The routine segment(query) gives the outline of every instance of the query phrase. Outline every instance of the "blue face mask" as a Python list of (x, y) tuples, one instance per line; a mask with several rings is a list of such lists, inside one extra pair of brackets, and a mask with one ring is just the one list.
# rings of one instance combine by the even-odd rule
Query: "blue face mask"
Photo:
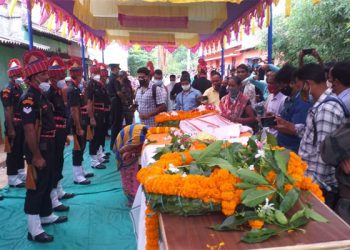
[(42, 82), (39, 84), (39, 88), (44, 92), (47, 92), (50, 88), (50, 84), (47, 82)]

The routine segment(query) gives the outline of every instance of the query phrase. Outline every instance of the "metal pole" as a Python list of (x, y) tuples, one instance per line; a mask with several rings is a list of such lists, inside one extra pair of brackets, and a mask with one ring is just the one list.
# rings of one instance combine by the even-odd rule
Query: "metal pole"
[(270, 6), (270, 23), (268, 29), (268, 63), (271, 64), (272, 64), (273, 46), (273, 20), (272, 15), (273, 17), (272, 10), (272, 3)]
[(225, 71), (225, 66), (224, 51), (225, 50), (224, 47), (223, 37), (221, 40), (221, 75), (223, 78)]
[(102, 47), (102, 62), (104, 65), (105, 58), (104, 53), (104, 49)]
[(33, 48), (33, 37), (32, 26), (31, 9), (31, 1), (29, 0), (26, 1), (27, 5), (27, 14), (28, 30), (29, 47), (29, 50), (32, 50)]
[(87, 77), (87, 71), (85, 61), (85, 54), (84, 39), (83, 33), (81, 30), (81, 51), (82, 59), (83, 73), (83, 77), (86, 81)]

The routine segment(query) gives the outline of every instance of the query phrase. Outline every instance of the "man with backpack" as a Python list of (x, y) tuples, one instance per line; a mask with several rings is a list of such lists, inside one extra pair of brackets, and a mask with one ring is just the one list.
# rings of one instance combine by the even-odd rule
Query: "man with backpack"
[(154, 116), (162, 112), (166, 111), (166, 106), (163, 95), (163, 92), (161, 88), (154, 84), (150, 83), (150, 72), (147, 68), (143, 67), (138, 69), (137, 74), (138, 72), (138, 78), (140, 86), (136, 91), (135, 100), (139, 114), (140, 119), (142, 124), (149, 126), (156, 126)]
[(321, 158), (320, 145), (324, 141), (325, 137), (334, 131), (346, 121), (348, 113), (344, 103), (333, 94), (331, 89), (327, 88), (326, 80), (324, 74), (323, 67), (313, 63), (304, 65), (297, 73), (297, 77), (305, 83), (301, 94), (304, 99), (314, 99), (315, 103), (308, 113), (304, 134), (300, 144), (299, 153), (303, 160), (307, 162), (308, 166), (306, 174), (319, 184), (322, 190), (326, 200), (326, 204), (333, 209), (337, 201), (338, 191), (338, 183), (335, 174), (335, 170), (334, 166), (325, 163)]

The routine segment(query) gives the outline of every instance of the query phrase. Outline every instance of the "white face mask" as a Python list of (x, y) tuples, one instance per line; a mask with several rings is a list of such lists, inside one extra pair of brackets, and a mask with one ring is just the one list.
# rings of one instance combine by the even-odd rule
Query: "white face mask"
[(39, 84), (39, 88), (44, 92), (47, 92), (50, 88), (50, 83), (48, 82), (42, 82)]
[(162, 80), (153, 80), (154, 84), (158, 85), (156, 86), (160, 86), (164, 83), (163, 82)]
[(191, 87), (189, 84), (187, 85), (182, 85), (182, 89), (185, 91), (188, 91)]
[(21, 77), (17, 78), (15, 80), (16, 85), (17, 84), (22, 84), (23, 82), (23, 78)]
[(59, 89), (63, 89), (66, 85), (66, 84), (65, 80), (60, 80), (57, 82), (57, 86)]
[(100, 81), (101, 78), (100, 75), (96, 75), (92, 78), (96, 81)]

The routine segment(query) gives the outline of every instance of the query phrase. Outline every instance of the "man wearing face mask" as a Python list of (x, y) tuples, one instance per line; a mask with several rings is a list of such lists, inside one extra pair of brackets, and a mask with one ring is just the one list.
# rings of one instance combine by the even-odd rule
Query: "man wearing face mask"
[(141, 123), (148, 126), (156, 126), (154, 116), (162, 112), (166, 111), (166, 106), (163, 95), (163, 92), (161, 88), (153, 84), (150, 80), (150, 72), (147, 68), (143, 67), (138, 69), (137, 74), (138, 72), (138, 79), (141, 86), (136, 90), (135, 99), (136, 105), (137, 105), (140, 116)]
[(98, 151), (103, 142), (103, 137), (105, 137), (105, 128), (104, 130), (105, 116), (104, 110), (105, 108), (105, 100), (107, 92), (103, 82), (101, 80), (101, 69), (105, 69), (105, 65), (96, 63), (98, 64), (90, 69), (92, 78), (90, 79), (87, 90), (88, 103), (87, 105), (88, 113), (90, 120), (90, 125), (93, 132), (92, 137), (87, 139), (90, 140), (89, 148), (89, 152), (91, 159), (91, 167), (95, 169), (104, 169), (107, 167), (101, 163), (108, 162), (100, 155), (102, 154), (98, 155)]
[(47, 70), (48, 64), (46, 56), (42, 51), (32, 50), (24, 54), (25, 70), (24, 68), (25, 75), (29, 82), (29, 86), (28, 90), (21, 98), (21, 115), (25, 136), (25, 153), (28, 164), (27, 183), (27, 189), (24, 208), (25, 213), (28, 215), (28, 240), (44, 243), (53, 241), (53, 236), (46, 233), (42, 228), (42, 224), (62, 223), (69, 219), (65, 216), (58, 216), (52, 213), (52, 207), (50, 195), (52, 190), (53, 170), (55, 163), (55, 135), (56, 131), (53, 111), (50, 103), (39, 87), (40, 84), (49, 81)]
[(329, 81), (331, 84), (333, 92), (337, 95), (340, 100), (345, 104), (346, 108), (350, 111), (350, 63), (348, 62), (338, 62), (331, 68), (329, 76)]
[(170, 74), (170, 82), (166, 87), (168, 95), (168, 101), (167, 99), (168, 107), (167, 106), (169, 112), (170, 111), (171, 111), (175, 109), (175, 102), (172, 98), (171, 96), (171, 92), (173, 89), (176, 83), (176, 76), (172, 74), (171, 76)]
[(335, 167), (327, 164), (321, 159), (320, 146), (326, 136), (330, 134), (346, 121), (347, 115), (345, 107), (332, 91), (332, 90), (327, 87), (323, 69), (323, 67), (313, 63), (304, 65), (297, 73), (297, 77), (305, 83), (303, 91), (310, 93), (315, 101), (315, 103), (308, 113), (304, 135), (300, 143), (299, 154), (303, 160), (307, 162), (308, 166), (306, 174), (319, 184), (326, 200), (326, 204), (332, 208), (334, 207), (338, 197), (338, 183), (335, 177)]
[(169, 95), (168, 91), (163, 82), (163, 74), (161, 70), (160, 69), (156, 69), (154, 72), (153, 80), (153, 84), (161, 88), (163, 97), (164, 98), (164, 102), (166, 105), (168, 111), (169, 104), (168, 103), (168, 95)]
[(25, 186), (24, 182), (26, 178), (24, 167), (24, 156), (23, 152), (24, 134), (21, 119), (21, 112), (19, 106), (21, 96), (23, 92), (21, 86), (23, 79), (23, 69), (19, 60), (17, 59), (11, 59), (8, 65), (9, 67), (8, 71), (9, 83), (1, 92), (1, 99), (3, 104), (5, 117), (5, 152), (7, 152), (6, 162), (8, 179), (8, 183), (10, 187), (23, 187)]
[(71, 77), (71, 81), (68, 88), (67, 95), (67, 99), (68, 105), (70, 109), (71, 115), (72, 132), (74, 140), (74, 144), (72, 156), (73, 156), (73, 180), (75, 184), (86, 185), (90, 184), (92, 182), (86, 178), (92, 177), (95, 175), (92, 173), (86, 173), (83, 167), (84, 153), (86, 145), (86, 131), (88, 123), (88, 113), (86, 109), (86, 103), (84, 95), (79, 87), (80, 84), (83, 80), (83, 72), (80, 60), (76, 59), (71, 59), (69, 63), (70, 64), (69, 71)]
[(297, 153), (298, 153), (300, 142), (303, 135), (302, 132), (304, 131), (308, 110), (312, 107), (312, 103), (308, 101), (304, 101), (301, 97), (300, 93), (303, 87), (303, 82), (296, 78), (296, 69), (292, 66), (287, 64), (283, 66), (275, 76), (275, 80), (277, 84), (281, 89), (281, 93), (287, 96), (282, 110), (281, 115), (276, 117), (277, 126), (273, 127), (278, 131), (277, 137), (278, 145), (289, 149)]
[(119, 74), (120, 90), (121, 94), (119, 96), (121, 100), (122, 104), (123, 119), (125, 119), (125, 124), (130, 126), (133, 122), (134, 116), (134, 112), (132, 108), (134, 96), (134, 91), (131, 84), (126, 71), (120, 71)]
[(74, 194), (66, 193), (63, 189), (61, 182), (63, 178), (62, 174), (64, 162), (64, 150), (67, 137), (67, 124), (66, 109), (63, 98), (62, 89), (65, 84), (66, 67), (62, 59), (58, 56), (52, 56), (49, 61), (48, 73), (50, 80), (51, 87), (47, 93), (46, 91), (46, 96), (53, 106), (54, 118), (56, 126), (55, 143), (55, 165), (53, 175), (53, 188), (51, 192), (51, 196), (52, 204), (54, 211), (68, 211), (69, 207), (62, 204), (58, 199), (68, 199), (74, 197)]
[(110, 150), (113, 150), (114, 143), (116, 138), (118, 134), (122, 128), (123, 120), (123, 107), (121, 99), (122, 94), (121, 91), (121, 85), (118, 79), (118, 74), (120, 70), (119, 64), (110, 64), (109, 66), (111, 70), (111, 74), (110, 74), (107, 88), (109, 97), (111, 101), (110, 121), (111, 125), (111, 135)]
[(190, 80), (186, 75), (182, 76), (180, 80), (183, 91), (177, 95), (176, 100), (176, 110), (178, 110), (189, 111), (194, 109), (198, 106), (199, 102), (198, 102), (200, 95), (201, 97), (201, 92), (198, 90), (191, 87), (190, 82)]

